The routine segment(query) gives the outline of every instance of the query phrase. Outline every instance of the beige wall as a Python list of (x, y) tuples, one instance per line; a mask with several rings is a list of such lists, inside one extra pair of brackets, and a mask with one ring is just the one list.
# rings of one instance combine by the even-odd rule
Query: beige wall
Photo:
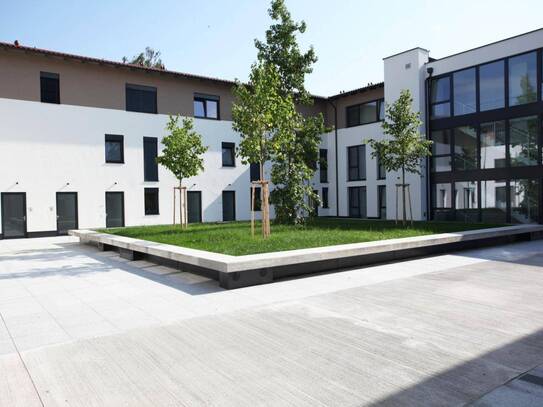
[[(346, 107), (383, 98), (384, 98), (384, 86), (379, 88), (365, 91), (351, 95), (338, 97), (330, 101), (335, 104), (337, 108), (338, 121), (337, 125), (338, 129), (345, 128), (346, 126)], [(330, 119), (330, 123), (333, 123), (334, 117), (334, 111), (329, 102), (328, 104), (327, 111), (327, 115)]]

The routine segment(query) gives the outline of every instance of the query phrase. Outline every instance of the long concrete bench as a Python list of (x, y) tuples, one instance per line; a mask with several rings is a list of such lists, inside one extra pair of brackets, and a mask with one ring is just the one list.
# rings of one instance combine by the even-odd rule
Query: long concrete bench
[(543, 225), (516, 225), (503, 227), (376, 241), (259, 254), (238, 256), (227, 255), (97, 232), (92, 230), (72, 230), (68, 234), (78, 237), (81, 243), (90, 243), (98, 246), (103, 250), (116, 250), (124, 257), (131, 260), (146, 259), (160, 263), (164, 262), (182, 270), (198, 273), (219, 281), (221, 287), (229, 289), (272, 282), (276, 278), (299, 275), (358, 266), (407, 258), (491, 245), (543, 238)]

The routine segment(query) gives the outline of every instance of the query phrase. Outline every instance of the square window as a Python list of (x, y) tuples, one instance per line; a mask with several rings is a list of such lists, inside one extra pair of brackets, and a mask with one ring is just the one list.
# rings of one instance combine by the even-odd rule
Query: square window
[(145, 215), (159, 215), (159, 188), (145, 188), (144, 192), (145, 208)]
[(124, 163), (124, 137), (121, 135), (105, 135), (105, 163)]
[(126, 111), (149, 113), (157, 114), (157, 89), (154, 87), (130, 84), (126, 84)]
[(194, 117), (199, 118), (204, 118), (218, 120), (219, 118), (219, 97), (214, 95), (194, 94)]

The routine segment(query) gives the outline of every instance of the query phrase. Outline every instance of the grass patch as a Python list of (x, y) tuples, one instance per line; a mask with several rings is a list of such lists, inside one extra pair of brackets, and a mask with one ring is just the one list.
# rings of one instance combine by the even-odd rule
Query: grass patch
[(470, 223), (446, 222), (415, 222), (413, 227), (404, 228), (390, 221), (326, 218), (320, 218), (310, 222), (306, 226), (272, 225), (272, 233), (269, 239), (264, 240), (258, 233), (259, 224), (255, 238), (250, 237), (250, 222), (212, 223), (190, 224), (187, 230), (181, 230), (179, 226), (166, 225), (131, 227), (112, 229), (103, 229), (102, 232), (128, 237), (231, 255), (242, 255), (290, 250), (315, 247), (390, 239), (478, 229), (501, 226), (497, 225)]

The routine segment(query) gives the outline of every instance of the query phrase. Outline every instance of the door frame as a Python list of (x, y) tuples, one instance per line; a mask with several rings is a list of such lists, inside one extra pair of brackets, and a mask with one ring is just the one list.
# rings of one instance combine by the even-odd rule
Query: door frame
[[(187, 215), (188, 217), (188, 194), (198, 194), (199, 196), (199, 214), (200, 214), (198, 223), (202, 223), (203, 221), (202, 201), (202, 191), (187, 191)], [(187, 222), (188, 222), (188, 218), (187, 217)]]
[(75, 195), (75, 223), (76, 227), (74, 228), (78, 229), (79, 228), (79, 224), (78, 217), (79, 219), (78, 206), (78, 193), (76, 192), (56, 192), (56, 217), (57, 215), (56, 229), (57, 235), (65, 235), (64, 233), (60, 233), (59, 226), (58, 204), (58, 199), (59, 195)]
[(120, 194), (122, 198), (122, 225), (117, 227), (125, 227), (125, 206), (124, 191), (106, 191), (105, 194), (105, 202), (106, 218), (105, 220), (106, 228), (108, 228), (107, 223), (107, 194)]
[[(25, 238), (28, 236), (27, 217), (26, 193), (27, 192), (2, 192), (0, 195), (0, 204), (1, 208), (0, 211), (2, 230), (2, 239), (10, 239)], [(15, 237), (5, 237), (5, 232), (4, 199), (4, 195), (23, 195), (24, 219), (24, 235)]]

